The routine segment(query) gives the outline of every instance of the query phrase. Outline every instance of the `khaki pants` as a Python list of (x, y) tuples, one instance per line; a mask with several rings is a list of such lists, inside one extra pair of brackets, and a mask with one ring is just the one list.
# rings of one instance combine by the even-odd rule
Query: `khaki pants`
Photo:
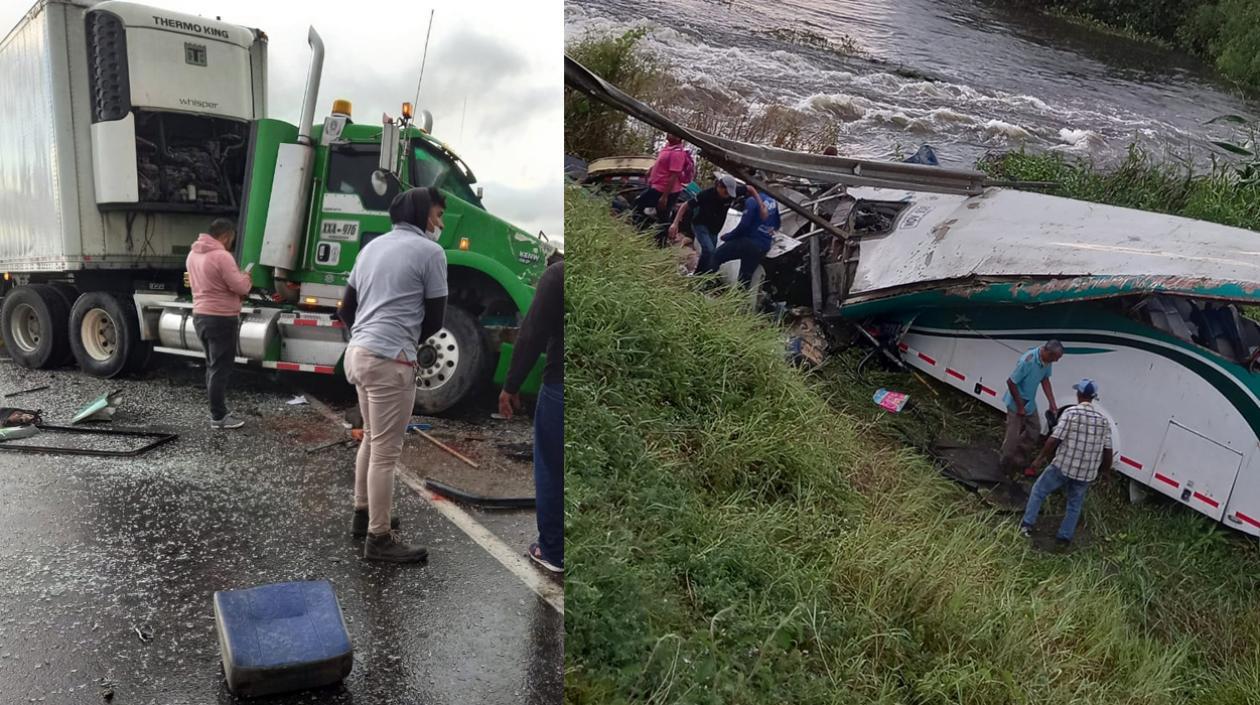
[(354, 505), (356, 509), (368, 508), (369, 512), (369, 532), (378, 535), (388, 533), (390, 528), (395, 467), (400, 457), (406, 425), (412, 415), (416, 391), (415, 368), (397, 361), (381, 358), (358, 346), (350, 346), (345, 355), (346, 379), (356, 386), (363, 423), (364, 437), (356, 458)]
[(1008, 410), (1006, 420), (1005, 435), (1001, 450), (1001, 466), (1008, 471), (1016, 471), (1024, 469), (1033, 458), (1032, 454), (1040, 437), (1040, 421), (1036, 414), (1021, 416), (1015, 412)]

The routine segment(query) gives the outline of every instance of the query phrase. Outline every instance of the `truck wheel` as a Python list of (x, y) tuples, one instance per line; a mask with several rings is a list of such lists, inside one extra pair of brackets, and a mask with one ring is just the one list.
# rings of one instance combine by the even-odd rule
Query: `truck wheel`
[(25, 368), (46, 369), (60, 366), (70, 361), (70, 348), (68, 331), (69, 309), (60, 293), (45, 284), (35, 284), (15, 288), (4, 297), (3, 305), (0, 309), (0, 328), (5, 346), (15, 362)]
[(67, 316), (79, 294), (78, 290), (71, 285), (63, 282), (50, 282), (46, 285), (60, 294), (66, 306)]
[(417, 389), (415, 412), (422, 414), (436, 414), (450, 409), (469, 396), (484, 384), (489, 376), (488, 366), (490, 359), (481, 331), (474, 317), (466, 311), (456, 306), (449, 306), (446, 311), (443, 328), (422, 345), (418, 354)]
[(126, 371), (130, 362), (139, 354), (137, 350), (141, 345), (139, 322), (133, 305), (124, 298), (108, 292), (88, 292), (78, 298), (70, 313), (70, 345), (82, 370), (96, 377), (112, 378)]

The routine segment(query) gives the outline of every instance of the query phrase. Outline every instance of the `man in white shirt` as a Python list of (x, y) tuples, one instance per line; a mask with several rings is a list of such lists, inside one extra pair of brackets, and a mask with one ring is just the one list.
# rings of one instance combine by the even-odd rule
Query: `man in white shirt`
[(436, 189), (414, 188), (396, 196), (389, 209), (394, 229), (370, 242), (361, 251), (348, 278), (348, 286), (338, 315), (350, 331), (344, 366), (347, 380), (356, 386), (365, 433), (356, 459), (353, 534), (365, 537), (364, 559), (416, 564), (427, 559), (427, 549), (401, 542), (394, 531), (398, 523), (391, 516), (395, 466), (400, 456), (406, 425), (412, 415), (416, 390), (416, 362), (419, 345), (442, 328), (448, 290), (446, 254), (438, 242), (446, 200)]

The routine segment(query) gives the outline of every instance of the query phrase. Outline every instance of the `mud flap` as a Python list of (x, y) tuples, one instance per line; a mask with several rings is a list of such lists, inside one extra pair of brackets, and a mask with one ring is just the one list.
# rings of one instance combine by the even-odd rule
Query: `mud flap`
[[(510, 343), (502, 343), (495, 372), (493, 378), (494, 383), (501, 387), (506, 380), (510, 367), (514, 346)], [(540, 356), (539, 360), (526, 378), (519, 392), (526, 394), (536, 394), (541, 387), (543, 374), (546, 362), (546, 354)]]

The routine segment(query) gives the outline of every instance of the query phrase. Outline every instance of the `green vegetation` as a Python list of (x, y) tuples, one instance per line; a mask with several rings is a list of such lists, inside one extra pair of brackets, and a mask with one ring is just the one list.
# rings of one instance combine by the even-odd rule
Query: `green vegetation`
[(1174, 162), (1159, 162), (1138, 147), (1131, 147), (1126, 159), (1117, 166), (1103, 172), (1087, 161), (1067, 159), (1057, 154), (1017, 152), (998, 155), (981, 162), (978, 166), (995, 178), (1030, 181), (1051, 181), (1058, 184), (1048, 192), (1072, 198), (1178, 215), (1260, 231), (1260, 186), (1245, 176), (1255, 170), (1251, 165), (1228, 166), (1221, 164), (1204, 173), (1196, 173), (1188, 166)]
[(1126, 34), (1154, 38), (1165, 44), (1178, 46), (1200, 55), (1215, 65), (1223, 75), (1251, 91), (1260, 90), (1260, 4), (1252, 0), (1020, 0), (1022, 4), (1075, 18), (1088, 18)]
[[(625, 703), (769, 704), (850, 703), (1200, 703), (1251, 703), (1260, 688), (1260, 597), (1253, 584), (1260, 562), (1254, 543), (1180, 506), (1127, 506), (1120, 482), (1100, 482), (1086, 505), (1096, 544), (1066, 555), (1035, 554), (1017, 534), (1015, 520), (986, 509), (973, 495), (939, 476), (915, 446), (929, 439), (922, 417), (956, 438), (995, 432), (1000, 418), (943, 389), (939, 396), (908, 375), (874, 371), (856, 375), (857, 350), (842, 354), (811, 378), (786, 365), (780, 335), (730, 296), (705, 296), (692, 280), (678, 277), (668, 253), (651, 247), (593, 198), (573, 188), (566, 195), (566, 232), (572, 244), (567, 292), (566, 532), (568, 544), (565, 701), (574, 705)], [(914, 411), (893, 417), (875, 408), (869, 397), (878, 385), (911, 391)]]
[[(565, 125), (565, 152), (588, 160), (606, 156), (646, 153), (652, 148), (651, 135), (645, 130), (637, 129), (624, 114), (570, 90), (566, 90), (564, 111)], [(636, 47), (646, 32), (640, 28), (617, 36), (591, 36), (566, 45), (566, 53), (611, 83), (634, 96), (645, 96), (660, 91), (662, 83), (668, 80), (667, 75), (654, 60)]]

